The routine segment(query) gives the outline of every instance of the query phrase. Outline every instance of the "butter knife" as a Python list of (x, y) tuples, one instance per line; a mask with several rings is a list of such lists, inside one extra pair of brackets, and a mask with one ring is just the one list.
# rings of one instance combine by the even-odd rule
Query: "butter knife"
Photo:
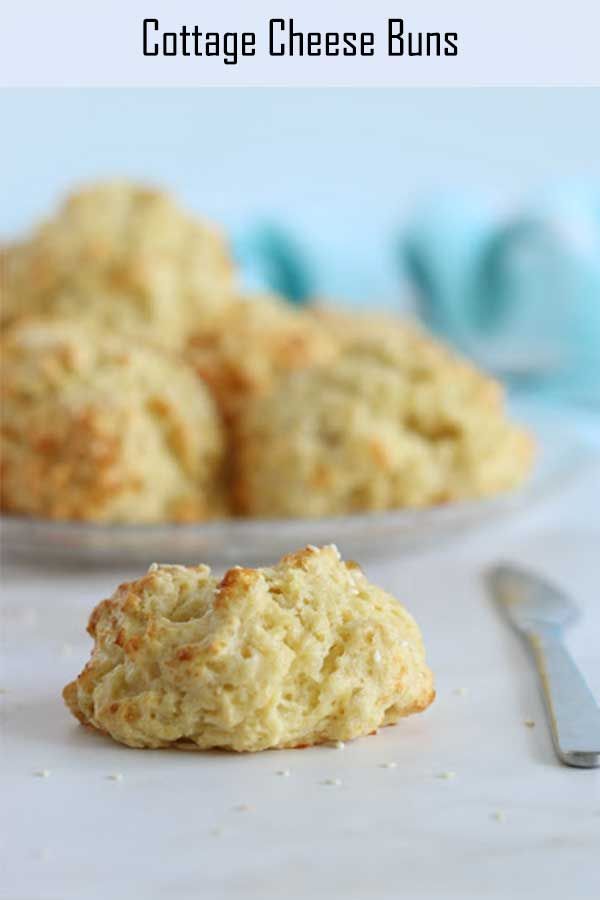
[(562, 640), (563, 630), (579, 618), (577, 609), (568, 597), (551, 584), (534, 574), (510, 564), (500, 564), (488, 571), (488, 582), (495, 600), (512, 626), (525, 637), (536, 662), (556, 752), (560, 760), (566, 765), (587, 768), (600, 766), (600, 709)]

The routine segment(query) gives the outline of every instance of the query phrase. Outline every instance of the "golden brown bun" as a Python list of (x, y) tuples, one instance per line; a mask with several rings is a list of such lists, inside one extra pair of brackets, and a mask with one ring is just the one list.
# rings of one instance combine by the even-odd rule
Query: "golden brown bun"
[(219, 582), (206, 566), (152, 566), (140, 580), (121, 585), (111, 598), (96, 606), (87, 628), (95, 642), (91, 659), (78, 678), (65, 687), (64, 698), (77, 719), (132, 747), (222, 748), (243, 751), (302, 746), (332, 740), (350, 740), (426, 708), (435, 696), (419, 629), (407, 611), (390, 595), (369, 583), (356, 563), (343, 563), (335, 547), (307, 548), (285, 556), (275, 567), (260, 569), (231, 568)]
[(498, 494), (519, 485), (530, 470), (533, 454), (532, 439), (506, 417), (501, 386), (413, 327), (398, 327), (385, 333), (365, 333), (360, 339), (353, 334), (341, 356), (330, 364), (286, 377), (269, 396), (250, 402), (240, 415), (236, 437), (236, 503), (243, 514), (262, 517), (315, 517), (403, 507), (418, 507)]
[(86, 318), (94, 324), (148, 339), (162, 345), (181, 346), (198, 321), (220, 311), (229, 300), (234, 286), (232, 263), (223, 237), (214, 227), (188, 215), (164, 192), (125, 182), (115, 182), (87, 187), (69, 196), (53, 218), (41, 225), (27, 240), (4, 250), (5, 285), (0, 321), (5, 324), (25, 315)]
[(212, 390), (227, 420), (231, 420), (248, 399), (269, 393), (282, 375), (328, 361), (338, 352), (338, 341), (312, 315), (274, 296), (258, 295), (240, 298), (220, 315), (205, 323), (188, 342), (187, 358)]
[(183, 362), (151, 347), (95, 329), (72, 320), (22, 320), (4, 333), (2, 344), (2, 403), (0, 412), (2, 463), (1, 502), (4, 510), (41, 517), (119, 522), (185, 521), (212, 517), (223, 508), (221, 473), (224, 440), (220, 420), (206, 388)]

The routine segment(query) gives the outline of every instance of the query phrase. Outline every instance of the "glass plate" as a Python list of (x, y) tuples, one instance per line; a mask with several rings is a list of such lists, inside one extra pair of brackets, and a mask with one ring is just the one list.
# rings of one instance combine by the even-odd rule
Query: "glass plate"
[(362, 560), (395, 556), (454, 537), (502, 516), (522, 510), (535, 500), (556, 490), (598, 456), (599, 448), (577, 423), (574, 416), (558, 416), (554, 410), (533, 411), (515, 412), (536, 436), (539, 449), (535, 471), (525, 486), (519, 491), (491, 499), (413, 510), (404, 509), (320, 519), (250, 520), (235, 519), (203, 524), (118, 525), (42, 520), (13, 516), (2, 517), (2, 542), (6, 554), (43, 562), (146, 566), (152, 562), (189, 563), (205, 562), (220, 567), (232, 564), (269, 564), (283, 554), (306, 544), (336, 543), (345, 557)]

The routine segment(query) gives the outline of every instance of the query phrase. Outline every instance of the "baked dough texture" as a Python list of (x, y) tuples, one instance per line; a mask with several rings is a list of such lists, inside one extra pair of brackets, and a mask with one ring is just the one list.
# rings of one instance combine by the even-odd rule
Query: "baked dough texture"
[(229, 301), (234, 285), (233, 268), (224, 238), (216, 228), (192, 217), (182, 210), (167, 193), (126, 182), (115, 182), (88, 187), (70, 195), (53, 218), (43, 224), (25, 242), (8, 247), (4, 252), (5, 286), (1, 315), (3, 324), (29, 314), (86, 318), (98, 325), (152, 340), (162, 345), (181, 346), (200, 321), (219, 311)]
[(73, 320), (21, 320), (3, 334), (0, 425), (0, 445), (2, 458), (1, 505), (7, 511), (50, 518), (122, 522), (187, 521), (212, 517), (222, 506), (221, 468), (223, 457), (223, 437), (220, 419), (208, 391), (189, 367), (162, 351), (85, 326)]
[(319, 328), (335, 340), (339, 350), (343, 351), (358, 343), (381, 340), (388, 343), (392, 336), (406, 346), (411, 342), (416, 346), (424, 337), (424, 332), (417, 322), (407, 317), (401, 317), (391, 312), (378, 309), (356, 309), (318, 302), (306, 308), (306, 312)]
[(242, 513), (260, 517), (315, 517), (403, 507), (420, 507), (492, 495), (517, 487), (531, 468), (533, 448), (530, 436), (507, 419), (501, 386), (412, 326), (391, 328), (388, 334), (353, 336), (340, 358), (332, 364), (286, 377), (270, 395), (247, 404), (240, 419), (236, 436), (235, 504)]
[(187, 355), (190, 362), (212, 390), (226, 419), (231, 421), (248, 399), (269, 393), (282, 375), (328, 361), (338, 352), (338, 341), (312, 314), (296, 308), (276, 296), (256, 295), (239, 298), (226, 309), (222, 315), (205, 324), (189, 341)]
[(96, 606), (87, 628), (95, 643), (91, 659), (77, 679), (65, 687), (63, 695), (74, 716), (131, 747), (221, 748), (245, 751), (304, 746), (332, 740), (350, 740), (424, 709), (434, 700), (433, 677), (426, 664), (420, 630), (410, 615), (393, 597), (369, 583), (356, 563), (342, 562), (336, 547), (309, 547), (286, 556), (270, 569), (231, 568), (219, 582), (205, 565), (192, 567), (153, 565), (141, 579), (120, 586), (111, 598)]

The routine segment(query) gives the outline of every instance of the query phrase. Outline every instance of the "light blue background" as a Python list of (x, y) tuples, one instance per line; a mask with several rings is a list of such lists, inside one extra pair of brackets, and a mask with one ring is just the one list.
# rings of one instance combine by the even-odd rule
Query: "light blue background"
[(299, 238), (309, 256), (323, 271), (323, 290), (351, 299), (377, 298), (392, 302), (402, 293), (395, 250), (402, 224), (419, 198), (448, 185), (493, 193), (501, 208), (517, 207), (548, 183), (565, 178), (600, 178), (600, 91), (580, 89), (379, 89), (325, 89), (87, 90), (5, 90), (0, 96), (2, 173), (1, 231), (3, 238), (23, 232), (47, 212), (74, 182), (121, 175), (150, 180), (174, 189), (188, 207), (221, 221), (239, 235), (257, 220), (284, 222)]

